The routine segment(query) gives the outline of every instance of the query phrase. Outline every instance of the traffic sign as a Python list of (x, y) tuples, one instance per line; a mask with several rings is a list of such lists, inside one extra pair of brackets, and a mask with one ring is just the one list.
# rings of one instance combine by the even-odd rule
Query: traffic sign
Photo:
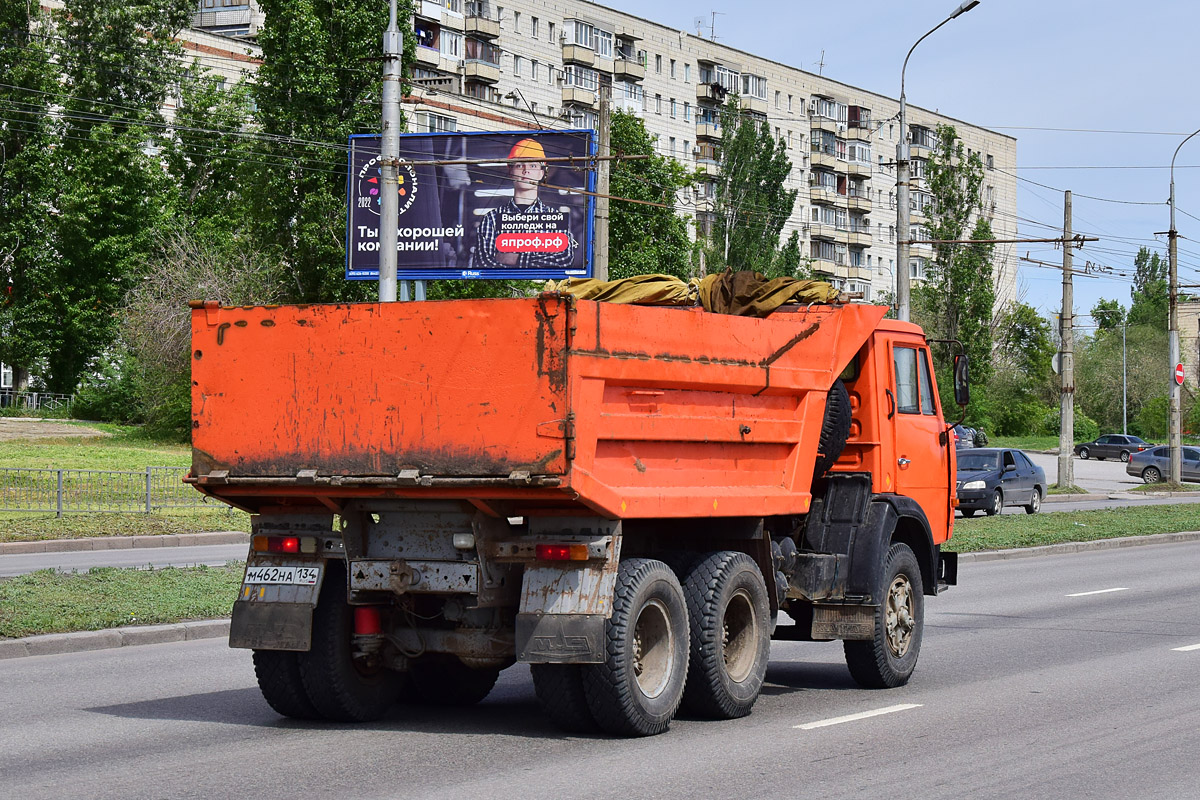
[(1185, 376), (1184, 367), (1182, 363), (1177, 363), (1174, 369), (1174, 380), (1176, 384), (1182, 386)]

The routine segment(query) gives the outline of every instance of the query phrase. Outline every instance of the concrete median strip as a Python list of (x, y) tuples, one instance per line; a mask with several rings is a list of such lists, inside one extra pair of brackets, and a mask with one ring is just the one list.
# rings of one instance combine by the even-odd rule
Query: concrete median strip
[(18, 639), (0, 640), (0, 660), (30, 656), (54, 655), (104, 649), (222, 637), (228, 636), (229, 619), (192, 621), (174, 624), (123, 627), (104, 630), (42, 635)]
[(0, 555), (111, 550), (115, 549), (160, 548), (250, 543), (250, 535), (242, 532), (231, 531), (202, 533), (101, 537), (78, 539), (41, 540), (24, 542), (0, 542)]

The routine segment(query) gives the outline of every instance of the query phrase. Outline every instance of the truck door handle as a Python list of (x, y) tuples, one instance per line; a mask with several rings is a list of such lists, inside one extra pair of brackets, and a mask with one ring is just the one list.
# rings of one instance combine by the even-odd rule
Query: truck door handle
[(889, 401), (889, 411), (887, 419), (891, 420), (894, 416), (896, 411), (895, 397), (890, 389), (885, 389), (886, 394)]
[(901, 468), (905, 468), (911, 464), (911, 460), (905, 457), (900, 457), (897, 462)]

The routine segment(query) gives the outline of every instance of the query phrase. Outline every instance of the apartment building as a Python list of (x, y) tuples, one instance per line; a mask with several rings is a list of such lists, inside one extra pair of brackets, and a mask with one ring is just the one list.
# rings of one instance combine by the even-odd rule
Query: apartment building
[[(659, 151), (703, 172), (715, 174), (722, 133), (718, 111), (728, 94), (736, 93), (745, 112), (766, 121), (787, 147), (794, 168), (788, 182), (801, 192), (782, 237), (799, 230), (804, 251), (819, 274), (847, 289), (875, 299), (895, 282), (895, 153), (898, 136), (899, 101), (584, 0), (419, 0), (414, 21), (417, 43), (410, 130), (498, 130), (529, 127), (596, 127), (601, 87), (610, 87), (614, 107), (640, 116), (657, 139)], [(997, 238), (1016, 237), (1016, 139), (910, 105), (908, 111), (912, 156), (911, 239), (927, 239), (925, 211), (932, 201), (924, 178), (937, 124), (954, 124), (968, 151), (978, 153), (986, 166), (982, 212), (990, 218)], [(997, 245), (995, 260), (998, 305), (1016, 297), (1017, 252), (1013, 245)], [(680, 207), (702, 229), (712, 202), (712, 181), (679, 198)], [(934, 252), (928, 244), (911, 246), (910, 275), (920, 281)]]

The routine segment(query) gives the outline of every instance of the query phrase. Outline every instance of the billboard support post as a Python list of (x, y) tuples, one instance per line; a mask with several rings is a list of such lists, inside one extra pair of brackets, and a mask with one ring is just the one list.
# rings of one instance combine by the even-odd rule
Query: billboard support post
[(389, 0), (389, 23), (383, 39), (382, 132), (380, 167), (381, 189), (380, 227), (379, 302), (395, 302), (397, 293), (397, 265), (399, 189), (399, 138), (401, 123), (400, 99), (402, 74), (402, 43), (397, 21), (397, 0)]
[(611, 162), (606, 158), (610, 155), (611, 117), (611, 86), (603, 85), (600, 88), (600, 107), (598, 123), (598, 154), (601, 158), (597, 163), (596, 199), (594, 261), (594, 277), (601, 281), (609, 281), (609, 199)]

